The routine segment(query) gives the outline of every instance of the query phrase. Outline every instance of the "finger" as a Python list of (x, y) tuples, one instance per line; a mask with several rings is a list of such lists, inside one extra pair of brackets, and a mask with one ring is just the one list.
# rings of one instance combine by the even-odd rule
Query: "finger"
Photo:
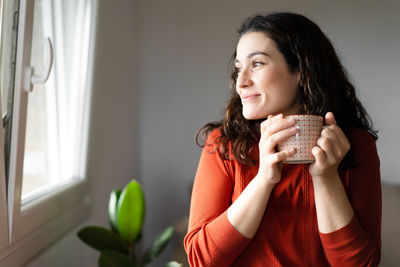
[(261, 134), (270, 122), (272, 119), (273, 115), (268, 115), (267, 119), (261, 122), (260, 126)]
[(341, 148), (344, 150), (348, 151), (350, 147), (350, 143), (341, 128), (336, 125), (332, 125), (327, 128), (326, 128), (321, 132), (321, 136), (325, 135), (330, 134), (331, 138), (334, 138), (334, 136), (332, 136), (332, 132), (334, 134), (336, 139), (338, 140), (338, 144), (340, 144)]
[(336, 164), (336, 163), (341, 156), (341, 150), (336, 148), (335, 145), (331, 142), (333, 141), (325, 137), (322, 137), (318, 139), (317, 144), (319, 147), (324, 153), (326, 162), (329, 164)]
[(287, 128), (293, 127), (295, 124), (295, 120), (294, 120), (291, 118), (279, 118), (281, 119), (276, 119), (267, 124), (264, 125), (262, 129), (262, 134), (264, 133), (265, 135), (270, 136), (274, 134)]
[(316, 161), (315, 164), (321, 164), (325, 165), (326, 163), (326, 156), (324, 152), (320, 147), (316, 146), (314, 146), (311, 152), (312, 152), (313, 156), (314, 156)]
[(268, 115), (267, 119), (262, 122), (260, 126), (261, 132), (264, 132), (265, 130), (268, 126), (269, 125), (274, 121), (276, 121), (276, 119), (279, 119), (277, 118), (284, 116), (281, 114), (279, 114), (275, 116), (273, 115)]
[(332, 112), (328, 112), (327, 114), (326, 112), (325, 119), (325, 124), (329, 126), (330, 125), (336, 125), (336, 120), (333, 113)]
[(288, 150), (284, 150), (276, 153), (272, 156), (273, 158), (273, 162), (278, 163), (283, 161), (292, 156), (296, 153), (297, 150), (294, 148), (292, 148)]
[(269, 125), (274, 122), (282, 118), (283, 118), (283, 114), (280, 114), (276, 115), (268, 115), (268, 119), (266, 121), (266, 125)]
[(274, 115), (268, 115), (272, 117), (271, 118), (270, 121), (273, 122), (271, 121), (275, 121), (279, 119), (283, 118), (283, 114), (281, 112), (280, 114)]
[(334, 126), (330, 126), (329, 128), (325, 128), (321, 133), (321, 138), (325, 138), (329, 139), (332, 144), (333, 149), (335, 150), (336, 154), (340, 154), (342, 150), (345, 150), (344, 146), (341, 141), (336, 132), (330, 127), (336, 127)]
[(277, 144), (289, 138), (290, 137), (295, 135), (298, 131), (298, 129), (294, 126), (292, 126), (292, 127), (284, 129), (274, 133), (271, 135), (266, 135), (264, 140), (266, 141), (267, 145), (271, 148), (275, 148)]

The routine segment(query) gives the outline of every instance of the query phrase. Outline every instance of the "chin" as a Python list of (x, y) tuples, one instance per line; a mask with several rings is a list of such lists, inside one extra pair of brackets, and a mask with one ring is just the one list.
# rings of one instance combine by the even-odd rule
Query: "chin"
[(244, 118), (247, 120), (253, 120), (266, 119), (267, 117), (267, 115), (261, 114), (244, 113), (243, 113), (242, 113)]

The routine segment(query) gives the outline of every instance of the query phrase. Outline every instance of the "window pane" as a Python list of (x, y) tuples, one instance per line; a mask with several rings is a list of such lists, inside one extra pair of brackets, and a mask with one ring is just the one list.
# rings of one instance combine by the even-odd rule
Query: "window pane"
[[(50, 128), (56, 129), (48, 124), (47, 113), (50, 111), (47, 106), (48, 98), (47, 90), (52, 90), (47, 83), (44, 85), (35, 85), (32, 93), (30, 93), (29, 98), (27, 117), (24, 163), (24, 171), (22, 195), (32, 191), (48, 183), (49, 179), (49, 155), (48, 151), (49, 147), (47, 133)], [(44, 37), (43, 16), (43, 1), (39, 0), (35, 4), (33, 36), (32, 41), (31, 64), (34, 68), (34, 73), (38, 74), (44, 71), (42, 65), (44, 53), (40, 40)]]
[(35, 4), (32, 45), (31, 64), (34, 68), (36, 75), (44, 73), (49, 56), (45, 49), (45, 38), (50, 37), (54, 47), (54, 66), (48, 81), (41, 85), (34, 85), (33, 91), (29, 95), (26, 131), (23, 175), (22, 198), (23, 202), (49, 191), (74, 179), (78, 179), (83, 177), (81, 166), (82, 155), (81, 150), (83, 139), (82, 128), (84, 128), (85, 109), (87, 98), (86, 82), (87, 76), (88, 47), (90, 36), (90, 11), (88, 1), (74, 1), (36, 0)]

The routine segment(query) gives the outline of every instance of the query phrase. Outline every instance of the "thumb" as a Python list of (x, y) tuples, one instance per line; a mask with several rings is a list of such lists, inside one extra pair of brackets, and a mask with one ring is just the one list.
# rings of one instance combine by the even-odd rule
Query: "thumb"
[(326, 112), (325, 119), (325, 124), (328, 126), (332, 125), (336, 125), (336, 120), (332, 112), (328, 112), (327, 114)]

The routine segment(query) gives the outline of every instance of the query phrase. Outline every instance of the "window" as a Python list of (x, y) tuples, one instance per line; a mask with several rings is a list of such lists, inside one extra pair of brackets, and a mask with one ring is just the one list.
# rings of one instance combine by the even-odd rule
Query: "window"
[(5, 153), (0, 153), (0, 266), (10, 266), (21, 265), (33, 255), (52, 242), (61, 234), (84, 217), (88, 211), (90, 202), (87, 194), (85, 172), (89, 114), (94, 28), (95, 0), (70, 1), (66, 0), (0, 0), (0, 39), (0, 68), (1, 106), (3, 126), (0, 130), (0, 146)]

